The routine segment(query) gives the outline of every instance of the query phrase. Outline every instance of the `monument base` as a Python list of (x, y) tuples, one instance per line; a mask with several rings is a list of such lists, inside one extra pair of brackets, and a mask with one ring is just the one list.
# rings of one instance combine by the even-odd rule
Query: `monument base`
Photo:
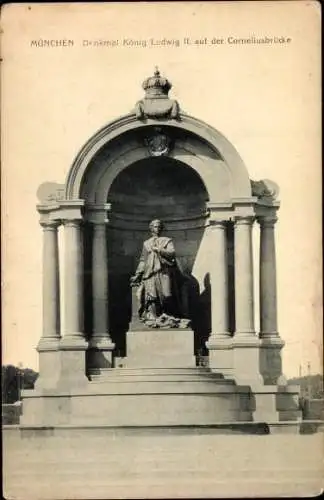
[(194, 352), (194, 335), (192, 330), (188, 329), (183, 330), (177, 329), (158, 329), (154, 330), (145, 330), (127, 333), (127, 356), (123, 361), (123, 366), (129, 368), (190, 368), (195, 367), (196, 363)]
[(160, 330), (130, 332), (127, 335), (127, 357), (115, 361), (115, 367), (109, 367), (108, 363), (103, 370), (84, 378), (85, 384), (71, 384), (68, 380), (64, 381), (64, 375), (69, 378), (71, 370), (63, 371), (56, 387), (39, 387), (34, 390), (23, 390), (23, 413), (21, 419), (21, 428), (56, 428), (61, 426), (95, 428), (101, 427), (118, 428), (128, 427), (145, 428), (197, 427), (208, 426), (224, 428), (225, 423), (228, 429), (238, 422), (249, 429), (252, 425), (272, 425), (275, 430), (284, 428), (289, 431), (297, 429), (300, 416), (298, 408), (298, 390), (294, 387), (267, 386), (260, 384), (254, 387), (228, 378), (221, 373), (214, 373), (213, 369), (195, 366), (193, 331), (189, 330)]
[(24, 426), (45, 425), (53, 426), (67, 424), (72, 426), (149, 427), (212, 425), (216, 423), (227, 422), (253, 421), (250, 401), (252, 396), (248, 387), (236, 387), (234, 383), (226, 381), (204, 369), (143, 368), (139, 369), (121, 368), (105, 372), (104, 380), (89, 381), (87, 388), (70, 391), (24, 391), (24, 404), (21, 422)]

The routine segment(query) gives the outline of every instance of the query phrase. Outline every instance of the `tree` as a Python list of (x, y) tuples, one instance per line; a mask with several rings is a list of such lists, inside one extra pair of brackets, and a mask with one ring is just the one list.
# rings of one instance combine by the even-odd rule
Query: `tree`
[(2, 368), (2, 404), (12, 404), (20, 399), (20, 389), (34, 389), (34, 384), (39, 374), (33, 370), (29, 368), (21, 369), (13, 365), (3, 365)]
[(289, 380), (288, 383), (294, 385), (300, 385), (300, 395), (302, 398), (315, 399), (319, 399), (324, 398), (323, 376), (319, 374), (314, 375), (308, 375), (301, 377), (296, 377)]

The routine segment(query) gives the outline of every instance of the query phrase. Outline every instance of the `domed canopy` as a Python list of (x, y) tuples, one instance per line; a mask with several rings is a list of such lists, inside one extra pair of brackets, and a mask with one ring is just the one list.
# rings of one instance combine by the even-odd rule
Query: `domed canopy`
[(145, 92), (144, 98), (137, 102), (133, 111), (109, 123), (93, 135), (81, 149), (70, 168), (65, 184), (58, 186), (54, 194), (53, 186), (48, 194), (48, 184), (39, 190), (40, 201), (47, 203), (54, 200), (62, 205), (71, 203), (75, 206), (101, 204), (107, 203), (110, 189), (116, 177), (125, 169), (137, 162), (159, 156), (175, 160), (172, 164), (174, 169), (181, 164), (191, 168), (200, 178), (208, 197), (209, 207), (226, 211), (228, 219), (230, 212), (247, 211), (254, 212), (255, 203), (259, 200), (265, 201), (268, 205), (273, 203), (278, 190), (268, 189), (269, 184), (251, 183), (247, 169), (235, 148), (220, 132), (202, 121), (180, 111), (178, 102), (169, 98), (168, 93), (172, 86), (168, 79), (161, 75), (157, 67), (153, 76), (145, 79), (143, 85)]

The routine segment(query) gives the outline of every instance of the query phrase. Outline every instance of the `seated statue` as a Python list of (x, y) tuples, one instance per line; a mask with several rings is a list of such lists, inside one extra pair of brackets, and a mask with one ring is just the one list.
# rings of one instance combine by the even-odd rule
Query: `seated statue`
[(189, 324), (189, 320), (183, 317), (182, 306), (182, 286), (184, 281), (184, 277), (180, 269), (176, 258), (174, 245), (172, 239), (161, 235), (163, 225), (160, 220), (153, 220), (149, 225), (152, 236), (144, 242), (141, 256), (135, 274), (130, 280), (131, 286), (138, 286), (137, 296), (139, 301), (139, 315), (141, 320), (148, 326), (155, 328), (186, 328)]

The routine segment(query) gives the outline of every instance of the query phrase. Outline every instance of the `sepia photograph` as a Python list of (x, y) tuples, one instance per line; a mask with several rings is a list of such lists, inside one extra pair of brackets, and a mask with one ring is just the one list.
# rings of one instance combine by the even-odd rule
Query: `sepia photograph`
[(3, 487), (5, 499), (39, 498), (43, 500), (137, 498), (238, 498), (318, 496), (323, 489), (324, 429), (321, 192), (321, 15), (318, 1), (154, 2), (7, 4), (1, 10), (2, 339), (2, 391)]

